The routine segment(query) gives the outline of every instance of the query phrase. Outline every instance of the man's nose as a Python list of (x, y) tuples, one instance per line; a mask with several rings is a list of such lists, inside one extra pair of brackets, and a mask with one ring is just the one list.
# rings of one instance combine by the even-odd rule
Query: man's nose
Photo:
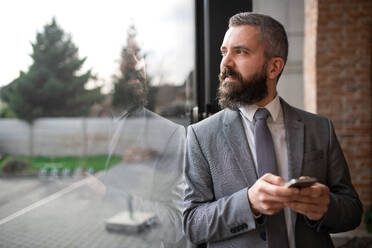
[(226, 53), (225, 56), (222, 57), (221, 63), (221, 67), (233, 67), (234, 62), (232, 57), (230, 53)]

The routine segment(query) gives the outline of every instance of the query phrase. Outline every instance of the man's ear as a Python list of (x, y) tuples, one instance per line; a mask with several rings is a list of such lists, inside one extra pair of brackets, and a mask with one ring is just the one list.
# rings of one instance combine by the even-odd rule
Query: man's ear
[(271, 58), (268, 62), (267, 69), (267, 75), (268, 79), (277, 79), (279, 75), (282, 71), (284, 67), (284, 63), (285, 64), (283, 59), (279, 57), (273, 57), (275, 58)]

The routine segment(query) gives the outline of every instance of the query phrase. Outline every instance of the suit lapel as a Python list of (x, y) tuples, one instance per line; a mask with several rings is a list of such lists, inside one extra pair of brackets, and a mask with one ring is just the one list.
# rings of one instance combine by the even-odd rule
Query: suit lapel
[[(284, 122), (286, 135), (287, 151), (288, 159), (288, 175), (289, 179), (297, 178), (301, 175), (304, 146), (304, 125), (300, 118), (291, 106), (287, 104), (284, 100), (280, 98), (281, 103), (283, 111)], [(297, 217), (297, 213), (291, 210), (292, 227), (294, 231), (295, 229)]]
[(301, 174), (302, 168), (302, 164), (304, 148), (304, 125), (300, 118), (291, 106), (289, 106), (282, 98), (281, 101), (283, 111), (286, 136), (287, 147), (288, 163), (288, 173), (289, 179), (294, 178), (298, 178)]
[(227, 146), (230, 151), (232, 155), (233, 161), (241, 171), (243, 176), (247, 183), (247, 185), (251, 185), (258, 179), (257, 174), (248, 143), (241, 118), (238, 112), (227, 109), (225, 110), (224, 123), (223, 133), (227, 144)]

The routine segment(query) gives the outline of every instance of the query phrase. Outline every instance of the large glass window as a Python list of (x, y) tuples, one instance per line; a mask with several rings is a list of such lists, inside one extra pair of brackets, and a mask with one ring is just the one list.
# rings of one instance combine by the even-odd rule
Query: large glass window
[(158, 2), (146, 0), (130, 1), (32, 1), (18, 0), (3, 4), (0, 11), (0, 24), (2, 35), (0, 64), (3, 69), (0, 73), (1, 100), (0, 107), (0, 235), (0, 246), (9, 247), (187, 247), (181, 228), (181, 216), (183, 187), (182, 174), (185, 133), (185, 126), (189, 124), (191, 106), (195, 104), (194, 84), (194, 11), (193, 0), (170, 0)]

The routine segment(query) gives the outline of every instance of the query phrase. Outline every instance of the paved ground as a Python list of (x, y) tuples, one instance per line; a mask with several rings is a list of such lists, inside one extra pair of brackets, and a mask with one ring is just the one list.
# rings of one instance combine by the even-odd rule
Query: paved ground
[[(104, 221), (119, 211), (129, 207), (125, 200), (119, 201), (114, 204), (107, 200), (107, 193), (104, 197), (105, 190), (97, 179), (75, 179), (41, 180), (37, 178), (0, 178), (0, 247), (8, 248), (17, 247), (37, 247), (44, 248), (61, 247), (76, 248), (126, 247), (137, 248), (148, 247), (163, 247), (159, 239), (164, 231), (160, 225), (152, 226), (138, 234), (118, 233), (108, 232), (105, 228)], [(168, 247), (187, 247), (182, 241), (180, 245), (172, 245)]]
[[(77, 248), (128, 247), (132, 248), (163, 247), (160, 242), (160, 238), (164, 236), (164, 232), (168, 232), (172, 236), (171, 230), (163, 228), (159, 225), (150, 227), (139, 234), (118, 233), (108, 232), (103, 221), (122, 210), (128, 209), (126, 194), (121, 194), (124, 188), (144, 198), (153, 190), (148, 186), (149, 179), (148, 170), (144, 167), (135, 167), (123, 173), (115, 169), (112, 174), (103, 178), (102, 174), (95, 177), (74, 179), (57, 179), (41, 180), (37, 178), (0, 178), (0, 248), (27, 248), (31, 247), (46, 248)], [(336, 247), (340, 247), (353, 237), (358, 236), (364, 237), (369, 235), (357, 229), (356, 231), (333, 236)], [(111, 193), (107, 193), (107, 188), (101, 183), (108, 180), (111, 184)], [(188, 247), (183, 241), (176, 245), (170, 245), (164, 247)], [(133, 187), (135, 185), (143, 185), (143, 188)], [(133, 176), (141, 174), (140, 178)], [(114, 193), (119, 190), (119, 195)]]

